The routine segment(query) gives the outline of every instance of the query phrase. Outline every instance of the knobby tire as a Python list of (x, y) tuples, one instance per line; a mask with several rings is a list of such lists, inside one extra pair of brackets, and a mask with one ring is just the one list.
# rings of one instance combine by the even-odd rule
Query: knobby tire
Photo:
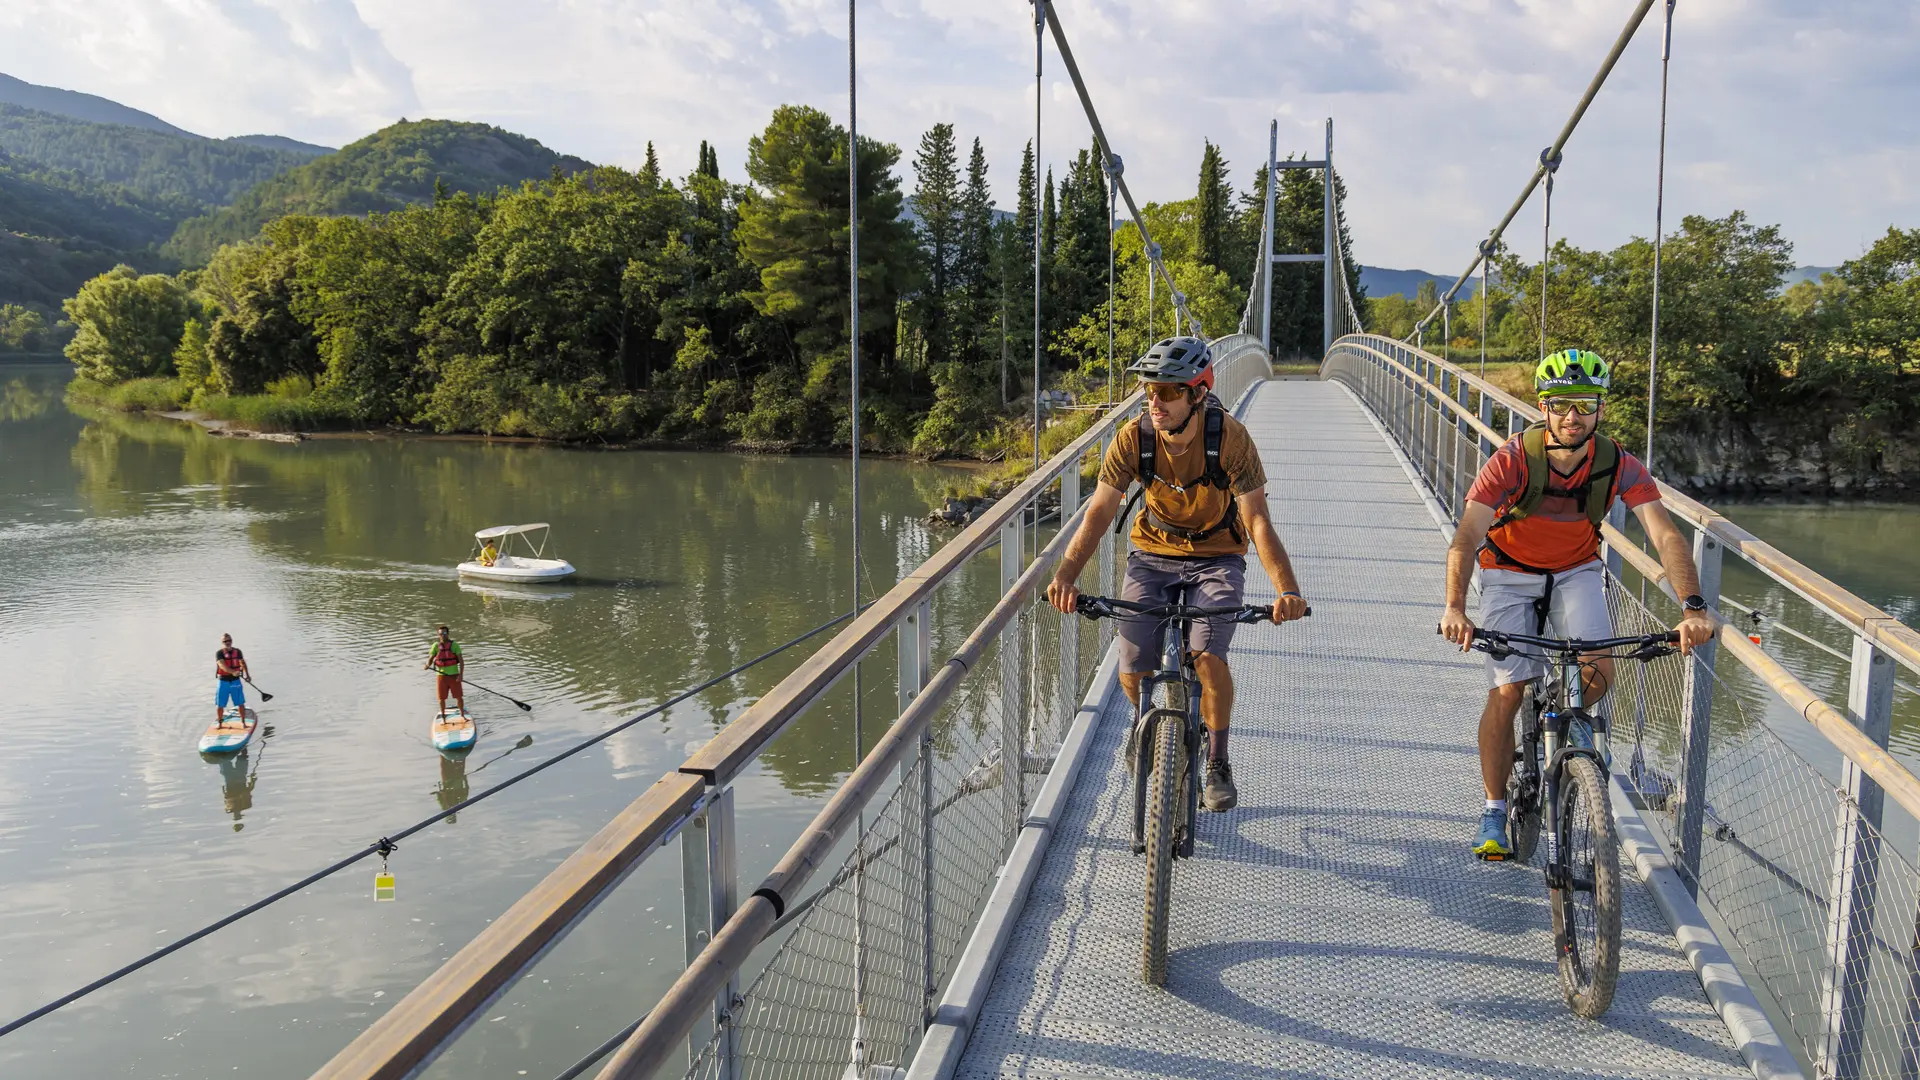
[[(1606, 780), (1597, 764), (1588, 757), (1576, 756), (1565, 759), (1559, 811), (1560, 847), (1573, 877), (1592, 881), (1592, 893), (1574, 889), (1549, 891), (1556, 942), (1570, 937), (1574, 948), (1558, 957), (1563, 995), (1572, 1013), (1585, 1019), (1596, 1019), (1607, 1011), (1613, 998), (1619, 973), (1621, 925), (1621, 891), (1617, 840), (1609, 809)], [(1574, 925), (1565, 925), (1571, 907)], [(1585, 845), (1576, 843), (1584, 830)]]
[(1147, 866), (1142, 957), (1142, 980), (1149, 985), (1164, 986), (1166, 982), (1168, 929), (1173, 858), (1179, 839), (1177, 824), (1182, 797), (1185, 750), (1182, 744), (1184, 717), (1170, 711), (1157, 710), (1148, 720), (1152, 768), (1148, 781), (1144, 829)]
[(1521, 755), (1532, 754), (1536, 768), (1531, 781), (1524, 775), (1524, 760), (1516, 760), (1508, 783), (1507, 794), (1509, 809), (1509, 841), (1512, 851), (1511, 857), (1514, 862), (1525, 864), (1531, 861), (1538, 843), (1543, 818), (1540, 773), (1538, 769), (1539, 745), (1537, 739), (1531, 746), (1523, 733), (1518, 745)]

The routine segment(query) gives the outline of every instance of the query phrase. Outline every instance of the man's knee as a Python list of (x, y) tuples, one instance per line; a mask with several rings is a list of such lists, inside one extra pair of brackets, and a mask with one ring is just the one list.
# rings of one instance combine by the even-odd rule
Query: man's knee
[(1225, 658), (1211, 653), (1203, 652), (1194, 655), (1194, 666), (1197, 677), (1205, 684), (1231, 685), (1231, 675)]
[(1493, 687), (1488, 694), (1488, 703), (1490, 708), (1495, 707), (1503, 709), (1508, 715), (1517, 710), (1524, 698), (1528, 684), (1524, 682), (1514, 682)]

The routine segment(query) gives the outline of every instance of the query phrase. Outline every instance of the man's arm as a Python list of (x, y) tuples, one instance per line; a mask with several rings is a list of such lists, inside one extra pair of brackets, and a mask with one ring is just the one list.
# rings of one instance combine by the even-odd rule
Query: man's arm
[(1273, 622), (1283, 622), (1304, 617), (1307, 607), (1288, 555), (1272, 523), (1264, 487), (1237, 497), (1239, 515), (1249, 532), (1249, 537), (1279, 595), (1273, 610)]
[(1085, 506), (1085, 514), (1061, 561), (1047, 590), (1048, 601), (1059, 611), (1070, 614), (1076, 610), (1078, 597), (1077, 578), (1096, 550), (1107, 528), (1111, 526), (1121, 506), (1124, 495), (1120, 489), (1103, 482), (1098, 484)]
[(1465, 504), (1448, 549), (1445, 606), (1440, 628), (1447, 640), (1466, 649), (1471, 643), (1474, 626), (1465, 611), (1466, 596), (1479, 550), (1485, 539), (1494, 519), (1494, 507), (1470, 499)]
[[(1668, 583), (1672, 586), (1675, 597), (1684, 598), (1700, 592), (1697, 571), (1686, 539), (1674, 525), (1663, 504), (1657, 499), (1635, 507), (1634, 511), (1660, 558)], [(1704, 611), (1685, 612), (1682, 621), (1674, 628), (1680, 632), (1682, 653), (1688, 653), (1695, 646), (1711, 640), (1716, 629), (1709, 613)]]

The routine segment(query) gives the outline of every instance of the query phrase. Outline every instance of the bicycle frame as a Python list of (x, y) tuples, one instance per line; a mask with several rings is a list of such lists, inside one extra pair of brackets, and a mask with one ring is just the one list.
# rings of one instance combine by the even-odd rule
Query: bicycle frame
[[(1189, 619), (1173, 618), (1162, 629), (1161, 667), (1142, 679), (1133, 725), (1128, 744), (1134, 784), (1131, 840), (1134, 853), (1143, 853), (1146, 799), (1152, 761), (1139, 750), (1153, 744), (1153, 732), (1146, 723), (1163, 706), (1155, 705), (1159, 687), (1172, 685), (1181, 690), (1172, 703), (1184, 716), (1182, 743), (1186, 761), (1186, 796), (1175, 855), (1180, 858), (1192, 857), (1200, 787), (1195, 779), (1200, 775), (1201, 755), (1205, 742), (1200, 714), (1201, 689), (1188, 650)], [(1185, 606), (1188, 591), (1182, 586), (1175, 594), (1174, 604)]]
[[(1527, 735), (1542, 739), (1545, 765), (1540, 776), (1542, 830), (1546, 848), (1545, 878), (1550, 888), (1565, 889), (1571, 882), (1571, 868), (1566, 864), (1559, 846), (1559, 810), (1566, 759), (1576, 755), (1591, 759), (1604, 777), (1608, 774), (1606, 732), (1587, 711), (1581, 653), (1570, 649), (1557, 652), (1553, 659), (1559, 673), (1559, 703), (1554, 703), (1552, 689), (1533, 689), (1537, 706), (1530, 719)], [(1593, 737), (1593, 749), (1569, 745), (1566, 737), (1574, 720), (1587, 720)], [(1536, 759), (1529, 754), (1525, 759), (1527, 769), (1536, 767)]]

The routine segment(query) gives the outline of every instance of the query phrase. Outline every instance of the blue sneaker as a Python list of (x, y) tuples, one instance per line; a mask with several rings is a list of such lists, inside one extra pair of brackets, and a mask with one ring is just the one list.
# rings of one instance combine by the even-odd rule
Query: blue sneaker
[(1508, 837), (1508, 809), (1488, 807), (1483, 811), (1477, 841), (1472, 853), (1484, 860), (1503, 860), (1511, 857), (1512, 851)]

